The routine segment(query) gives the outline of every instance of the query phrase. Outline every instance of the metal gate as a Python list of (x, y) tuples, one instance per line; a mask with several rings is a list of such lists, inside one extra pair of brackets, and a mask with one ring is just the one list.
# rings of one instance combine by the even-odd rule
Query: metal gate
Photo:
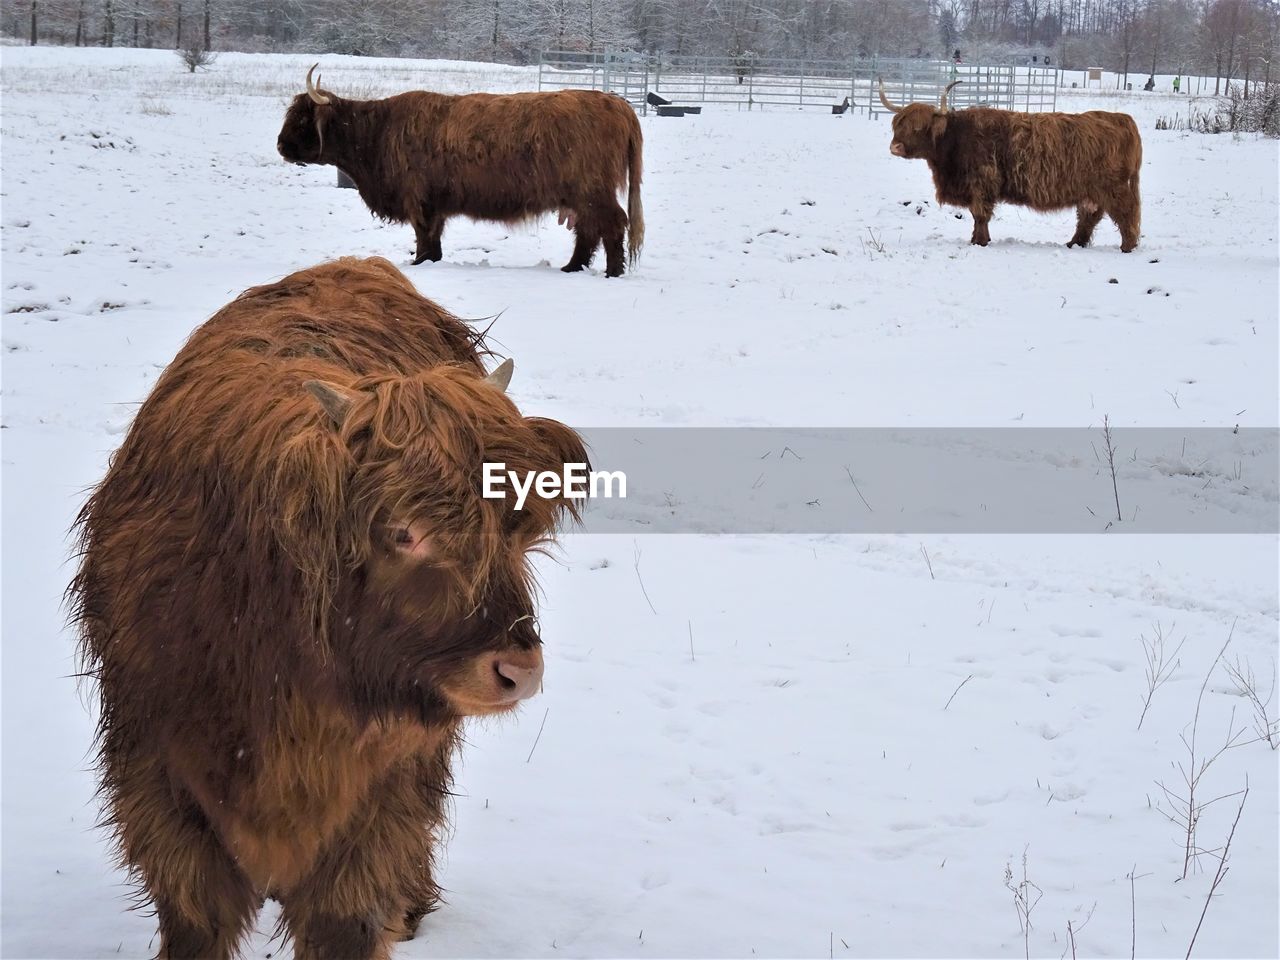
[(1030, 112), (1055, 109), (1059, 71), (1051, 67), (898, 59), (792, 60), (744, 55), (737, 57), (702, 57), (647, 54), (609, 50), (604, 52), (544, 51), (539, 60), (539, 90), (576, 88), (599, 89), (620, 94), (644, 113), (648, 92), (679, 105), (711, 105), (740, 110), (838, 108), (847, 97), (851, 109), (871, 115), (885, 112), (878, 96), (878, 80), (883, 78), (891, 102), (936, 102), (942, 89), (953, 80), (964, 80), (953, 91), (948, 101), (956, 107), (987, 106)]
[(886, 112), (878, 97), (878, 79), (883, 78), (889, 100), (899, 105), (919, 101), (936, 103), (942, 90), (953, 81), (962, 81), (949, 94), (948, 103), (956, 109), (979, 106), (1027, 112), (1051, 111), (1056, 109), (1057, 90), (1060, 78), (1058, 68), (1038, 66), (1017, 66), (1005, 64), (955, 63), (945, 61), (889, 60), (872, 61), (865, 102), (871, 114)]
[(841, 104), (845, 98), (854, 99), (850, 61), (828, 60), (789, 60), (751, 56), (731, 57), (681, 57), (660, 55), (653, 58), (654, 93), (679, 104), (701, 104), (724, 105), (741, 110), (760, 110), (777, 107), (826, 109)]
[(596, 89), (620, 95), (643, 113), (646, 108), (646, 94), (650, 87), (649, 74), (650, 58), (644, 54), (611, 50), (600, 53), (573, 51), (543, 51), (539, 59), (538, 90), (576, 89)]

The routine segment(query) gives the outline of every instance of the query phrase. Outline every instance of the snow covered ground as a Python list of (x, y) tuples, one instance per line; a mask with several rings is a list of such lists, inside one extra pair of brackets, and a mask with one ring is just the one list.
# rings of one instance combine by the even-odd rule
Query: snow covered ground
[[(169, 52), (3, 48), (3, 954), (8, 957), (139, 957), (154, 949), (152, 919), (125, 910), (127, 891), (96, 830), (87, 752), (93, 719), (76, 689), (60, 598), (70, 573), (66, 528), (140, 402), (190, 330), (243, 289), (339, 254), (383, 255), (404, 266), (421, 291), (463, 317), (495, 317), (494, 341), (517, 360), (513, 393), (525, 410), (580, 426), (995, 427), (1171, 427), (1200, 438), (1277, 425), (1277, 143), (1154, 130), (1155, 118), (1187, 110), (1187, 96), (1063, 91), (1059, 108), (1133, 112), (1145, 139), (1143, 243), (1127, 256), (1107, 220), (1088, 251), (1065, 249), (1074, 218), (998, 209), (990, 248), (970, 248), (968, 216), (936, 208), (925, 164), (891, 158), (885, 121), (778, 112), (645, 120), (647, 242), (640, 270), (620, 281), (558, 272), (572, 242), (552, 219), (521, 229), (451, 222), (442, 263), (407, 268), (412, 230), (372, 220), (354, 192), (335, 189), (332, 169), (287, 167), (273, 149), (283, 109), (313, 57), (223, 55), (210, 72), (186, 75)], [(450, 901), (397, 956), (1056, 956), (1099, 956), (1183, 956), (1195, 932), (1218, 862), (1207, 852), (1182, 876), (1186, 837), (1160, 784), (1178, 794), (1199, 693), (1198, 761), (1244, 731), (1202, 774), (1205, 801), (1249, 787), (1223, 880), (1196, 939), (1196, 956), (1277, 956), (1278, 765), (1226, 665), (1254, 670), (1263, 700), (1274, 685), (1279, 615), (1276, 535), (1136, 535), (1092, 518), (1076, 536), (571, 535), (544, 570), (547, 691), (513, 721), (474, 727), (459, 770), (455, 828), (442, 878)], [(364, 97), (416, 86), (451, 91), (531, 89), (536, 73), (502, 66), (323, 57), (326, 87)], [(1275, 472), (1206, 475), (1206, 486), (1275, 518)], [(1241, 798), (1206, 806), (1195, 839), (1206, 851), (1223, 847)], [(1148, 689), (1144, 645), (1162, 636), (1172, 669), (1137, 728)], [(268, 910), (247, 955), (279, 955)], [(1024, 939), (1015, 890), (1034, 902)]]

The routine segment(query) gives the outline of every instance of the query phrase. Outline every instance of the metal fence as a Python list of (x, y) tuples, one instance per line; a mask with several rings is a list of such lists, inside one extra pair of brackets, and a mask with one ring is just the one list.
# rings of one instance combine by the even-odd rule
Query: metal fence
[(851, 110), (869, 115), (885, 112), (878, 98), (878, 79), (883, 78), (891, 101), (901, 104), (918, 100), (935, 103), (942, 89), (953, 80), (964, 80), (952, 93), (949, 101), (958, 108), (981, 105), (1031, 112), (1055, 109), (1059, 76), (1057, 68), (1000, 64), (956, 64), (946, 61), (881, 59), (821, 60), (792, 60), (752, 57), (695, 57), (608, 50), (604, 52), (544, 51), (539, 60), (539, 89), (597, 89), (621, 94), (641, 112), (648, 112), (648, 93), (678, 105), (710, 105), (740, 110), (793, 109), (827, 109), (840, 106), (847, 98)]

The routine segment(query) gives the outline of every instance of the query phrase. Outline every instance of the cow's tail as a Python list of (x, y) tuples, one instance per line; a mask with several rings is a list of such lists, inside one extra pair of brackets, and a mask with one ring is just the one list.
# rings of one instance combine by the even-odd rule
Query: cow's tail
[(1141, 213), (1140, 186), (1140, 172), (1142, 164), (1143, 153), (1140, 135), (1134, 122), (1132, 134), (1135, 139), (1136, 144), (1134, 161), (1130, 181), (1132, 196), (1135, 207), (1135, 222), (1134, 227), (1135, 231), (1140, 230)]
[(627, 205), (628, 227), (628, 264), (633, 268), (636, 264), (644, 241), (645, 229), (643, 209), (641, 200), (642, 158), (643, 139), (638, 119), (633, 117), (631, 134), (628, 139), (628, 194)]
[(1141, 221), (1141, 203), (1139, 186), (1140, 178), (1140, 170), (1141, 162), (1139, 161), (1138, 168), (1135, 169), (1130, 179), (1130, 183), (1134, 206), (1134, 227), (1135, 231), (1140, 231)]

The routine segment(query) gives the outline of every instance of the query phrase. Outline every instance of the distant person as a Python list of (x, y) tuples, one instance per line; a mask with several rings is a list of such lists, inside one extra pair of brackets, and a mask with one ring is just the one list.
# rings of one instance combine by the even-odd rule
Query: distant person
[(956, 48), (953, 55), (953, 63), (959, 64), (963, 62), (960, 49)]
[(1148, 81), (1144, 85), (1144, 90), (1149, 92), (1154, 90), (1155, 84), (1154, 76), (1149, 76)]
[(1172, 87), (1175, 94), (1180, 92), (1180, 84), (1181, 80), (1180, 75), (1176, 75), (1173, 81)]

